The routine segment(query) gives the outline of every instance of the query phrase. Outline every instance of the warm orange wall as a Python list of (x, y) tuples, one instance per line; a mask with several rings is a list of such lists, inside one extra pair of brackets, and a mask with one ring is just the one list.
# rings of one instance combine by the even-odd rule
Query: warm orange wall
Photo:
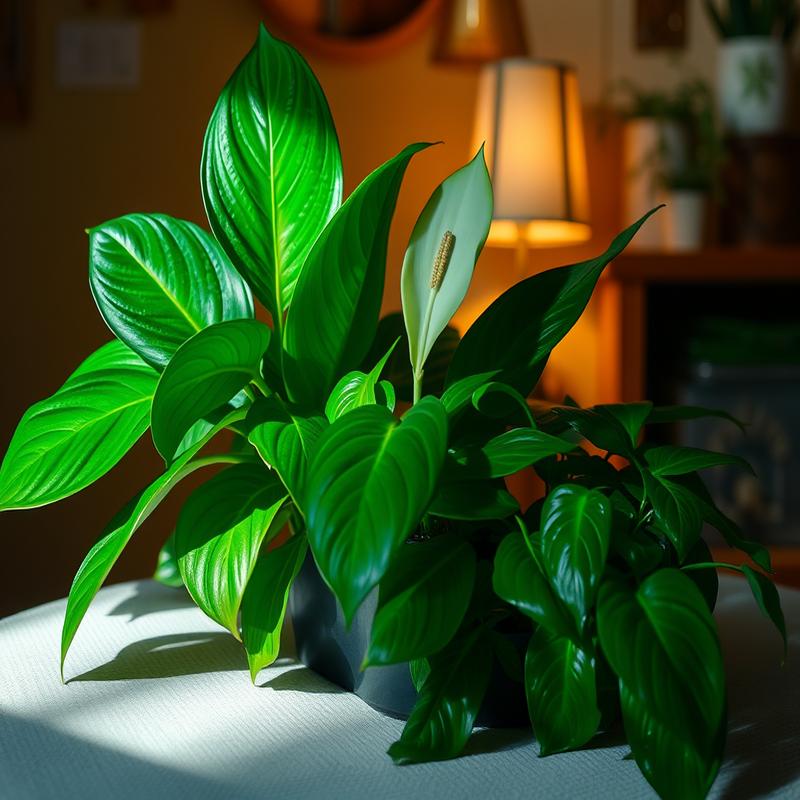
[[(175, 0), (173, 11), (142, 20), (142, 85), (130, 92), (59, 91), (54, 83), (53, 44), (57, 21), (87, 12), (81, 0), (31, 0), (36, 8), (35, 73), (32, 119), (22, 126), (0, 124), (0, 250), (4, 264), (0, 309), (0, 334), (3, 344), (3, 374), (0, 401), (0, 449), (4, 449), (19, 416), (31, 402), (53, 391), (83, 356), (110, 337), (94, 308), (86, 281), (86, 227), (126, 212), (157, 210), (199, 221), (204, 220), (198, 185), (198, 163), (204, 127), (220, 87), (252, 42), (261, 13), (256, 0)], [(342, 144), (348, 190), (371, 169), (412, 140), (441, 140), (445, 143), (419, 156), (409, 171), (399, 205), (390, 249), (385, 308), (399, 307), (398, 279), (404, 244), (417, 213), (436, 184), (470, 156), (471, 121), (476, 85), (476, 72), (429, 63), (431, 38), (428, 34), (402, 50), (372, 63), (336, 63), (308, 55), (329, 97)], [(158, 472), (160, 464), (144, 441), (124, 464), (87, 493), (42, 510), (0, 515), (0, 536), (6, 548), (0, 563), (0, 611), (64, 594), (83, 553), (118, 506)], [(551, 382), (585, 402), (593, 401), (597, 388), (592, 309), (552, 359)], [(594, 34), (595, 17), (576, 28), (576, 3), (596, 12), (593, 0), (565, 0), (557, 14), (550, 0), (535, 0), (541, 16), (539, 52), (555, 46), (597, 62), (600, 33)], [(597, 242), (572, 252), (541, 251), (531, 256), (530, 266), (545, 267), (604, 247), (617, 216), (613, 170), (591, 145)], [(486, 251), (458, 322), (462, 325), (516, 278), (512, 252)], [(114, 577), (144, 574), (172, 521), (168, 506), (136, 537)], [(115, 13), (116, 0), (99, 3), (100, 13)], [(589, 68), (588, 84), (594, 92), (598, 75)]]

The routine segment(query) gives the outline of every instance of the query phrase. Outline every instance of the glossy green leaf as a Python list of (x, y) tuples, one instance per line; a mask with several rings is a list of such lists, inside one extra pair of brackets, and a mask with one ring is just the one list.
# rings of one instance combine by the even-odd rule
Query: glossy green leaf
[(69, 593), (62, 632), (61, 651), (61, 664), (62, 678), (65, 657), (86, 610), (116, 561), (135, 532), (173, 487), (184, 477), (199, 468), (210, 464), (239, 462), (245, 457), (234, 455), (220, 455), (197, 459), (193, 458), (214, 435), (228, 425), (244, 417), (244, 411), (236, 410), (220, 422), (201, 440), (172, 463), (164, 473), (145, 489), (134, 497), (111, 521), (84, 559), (75, 576)]
[(722, 465), (736, 465), (752, 472), (750, 465), (743, 459), (734, 455), (713, 452), (696, 448), (665, 445), (648, 449), (644, 454), (647, 464), (654, 476), (658, 477), (682, 475), (699, 470)]
[(727, 412), (719, 409), (713, 409), (697, 406), (674, 405), (670, 406), (659, 406), (653, 407), (647, 419), (645, 424), (667, 424), (708, 417), (714, 417), (728, 420), (744, 431), (744, 426), (742, 422)]
[(782, 637), (785, 658), (788, 651), (787, 631), (778, 591), (770, 579), (747, 565), (743, 565), (742, 569), (757, 603), (764, 616), (771, 620)]
[(159, 551), (156, 569), (153, 575), (153, 579), (163, 585), (173, 588), (183, 587), (183, 583), (178, 566), (177, 558), (175, 550), (175, 536), (173, 532)]
[(158, 374), (122, 343), (111, 341), (86, 359), (55, 394), (33, 405), (25, 412), (14, 433), (0, 469), (0, 510), (31, 508), (51, 503), (73, 494), (88, 486), (115, 466), (148, 427), (150, 408)]
[[(488, 235), (493, 205), (492, 188), (482, 147), (472, 160), (441, 183), (428, 201), (414, 226), (404, 258), (401, 277), (402, 306), (408, 335), (412, 371), (421, 378), (427, 357), (436, 341), (462, 303), (468, 289), (475, 265)], [(448, 232), (453, 239), (443, 266), (443, 275), (434, 283), (432, 276), (443, 245), (443, 238)]]
[(409, 667), (412, 683), (419, 694), (425, 681), (430, 673), (430, 665), (428, 659), (422, 658), (409, 661)]
[(547, 495), (542, 511), (541, 522), (541, 545), (543, 566), (556, 593), (569, 609), (579, 630), (583, 628), (587, 616), (593, 605), (604, 570), (611, 536), (612, 508), (607, 498), (599, 491), (576, 485), (567, 484), (556, 488)]
[(566, 637), (554, 635), (543, 627), (539, 627), (530, 639), (525, 660), (525, 687), (530, 717), (542, 756), (577, 748), (589, 741), (598, 730), (601, 717), (597, 702), (595, 656)]
[(540, 555), (535, 558), (521, 533), (510, 533), (502, 540), (495, 556), (493, 578), (493, 587), (497, 596), (509, 603), (540, 625), (546, 628), (556, 635), (575, 639), (575, 629), (568, 612), (554, 592), (543, 570), (540, 560)]
[(320, 406), (330, 393), (336, 378), (358, 366), (369, 348), (376, 330), (383, 293), (389, 230), (403, 176), (412, 156), (429, 145), (421, 143), (409, 146), (369, 175), (345, 202), (315, 242), (297, 283), (292, 307), (288, 315), (285, 330), (283, 367), (289, 399), (311, 407)]
[(255, 45), (235, 71), (219, 97), (205, 135), (201, 171), (203, 199), (212, 230), (230, 258), (271, 314), (279, 331), (304, 264), (315, 241), (340, 204), (342, 188), (341, 158), (336, 133), (324, 94), (306, 61), (289, 45), (274, 38), (261, 26)]
[(598, 414), (614, 421), (623, 427), (628, 437), (628, 444), (632, 447), (636, 447), (639, 435), (653, 408), (652, 401), (641, 402), (595, 405), (592, 410)]
[(483, 415), (498, 419), (514, 418), (518, 423), (532, 428), (536, 427), (533, 415), (525, 398), (511, 386), (497, 381), (491, 381), (476, 389), (472, 396), (472, 406)]
[(449, 519), (474, 520), (487, 520), (502, 519), (519, 512), (519, 506), (516, 500), (506, 489), (502, 480), (492, 481), (477, 481), (469, 480), (448, 480), (441, 483), (428, 509), (431, 514)]
[(239, 638), (238, 616), (242, 598), (265, 536), (277, 533), (283, 522), (280, 512), (287, 499), (287, 493), (280, 480), (261, 463), (234, 465), (218, 473), (191, 493), (180, 512), (175, 533), (175, 548), (182, 580), (198, 607), (207, 615)]
[(241, 606), (242, 640), (246, 650), (251, 677), (254, 683), (260, 670), (272, 664), (279, 655), (281, 631), (285, 617), (290, 588), (304, 561), (307, 551), (307, 538), (303, 535), (294, 535), (279, 547), (261, 553), (246, 588)]
[(199, 332), (180, 347), (161, 376), (153, 400), (151, 419), (152, 435), (155, 446), (167, 462), (173, 459), (187, 431), (196, 423), (228, 402), (259, 374), (261, 359), (268, 346), (271, 329), (257, 320), (235, 320), (216, 324)]
[[(562, 406), (552, 408), (550, 420), (546, 421), (540, 420), (539, 424), (541, 428), (552, 433), (559, 432), (566, 426), (589, 441), (599, 449), (628, 456), (632, 453), (634, 448), (628, 427), (612, 413), (602, 413), (594, 408), (585, 409)], [(635, 420), (625, 420), (630, 424), (635, 424)]]
[(725, 737), (725, 684), (722, 657), (713, 619), (700, 592), (684, 574), (674, 569), (663, 569), (652, 574), (636, 589), (619, 580), (605, 581), (599, 595), (597, 619), (600, 640), (604, 653), (619, 678), (623, 718), (628, 741), (642, 773), (662, 798), (680, 800), (705, 797), (719, 769)]
[(458, 474), (462, 480), (467, 478), (474, 479), (492, 478), (510, 475), (548, 456), (569, 452), (576, 447), (573, 443), (531, 428), (514, 428), (492, 439), (482, 447), (465, 447), (453, 452), (453, 458), (460, 468)]
[(482, 373), (467, 376), (452, 383), (446, 388), (441, 397), (441, 401), (445, 408), (450, 419), (454, 418), (471, 403), (475, 391), (491, 381), (498, 374), (499, 370), (489, 370)]
[(329, 421), (332, 422), (346, 412), (363, 405), (379, 403), (388, 407), (390, 411), (394, 411), (394, 393), (390, 388), (388, 396), (385, 389), (379, 385), (380, 376), (397, 343), (396, 339), (389, 349), (368, 373), (353, 371), (343, 376), (331, 392), (325, 407), (325, 413)]
[(421, 688), (418, 699), (406, 724), (400, 739), (389, 747), (388, 753), (397, 765), (454, 758), (460, 754), (469, 738), (489, 681), (493, 659), (491, 645), (484, 630), (480, 628), (466, 636), (456, 639), (442, 652), (429, 660), (430, 671)]
[(468, 376), (493, 370), (501, 372), (498, 379), (513, 386), (525, 396), (531, 391), (550, 352), (573, 326), (585, 308), (600, 275), (609, 262), (622, 252), (651, 212), (616, 237), (604, 254), (589, 261), (540, 273), (518, 283), (505, 292), (486, 309), (467, 331), (453, 357), (447, 380), (447, 387)]
[(476, 562), (473, 547), (454, 535), (441, 535), (428, 542), (408, 543), (400, 548), (380, 585), (379, 603), (372, 627), (370, 642), (363, 666), (386, 665), (429, 656), (441, 649), (453, 638), (464, 616), (471, 597), (475, 576)]
[(181, 344), (205, 327), (226, 320), (253, 317), (253, 302), (249, 288), (230, 263), (215, 239), (193, 223), (160, 214), (130, 214), (107, 222), (90, 230), (90, 284), (94, 298), (104, 319), (115, 335), (154, 367), (162, 369)]
[(396, 550), (415, 529), (435, 490), (446, 449), (447, 422), (444, 410), (437, 398), (426, 397), (408, 411), (400, 423), (383, 406), (364, 406), (342, 416), (321, 435), (311, 466), (304, 496), (309, 541), (321, 573), (338, 598), (348, 622), (362, 601), (385, 573)]
[(668, 478), (656, 477), (645, 471), (643, 477), (648, 499), (652, 505), (658, 525), (664, 531), (675, 548), (681, 563), (700, 537), (702, 526), (701, 506), (694, 494), (681, 484)]
[(253, 426), (249, 434), (249, 440), (267, 465), (275, 469), (298, 508), (302, 509), (308, 466), (319, 438), (328, 425), (326, 418), (318, 415), (305, 416), (289, 410), (276, 398), (259, 399), (248, 415), (248, 420)]

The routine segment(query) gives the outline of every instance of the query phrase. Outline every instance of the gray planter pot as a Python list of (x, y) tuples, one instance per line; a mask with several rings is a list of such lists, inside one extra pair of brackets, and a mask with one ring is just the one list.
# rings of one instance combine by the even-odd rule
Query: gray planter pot
[[(374, 708), (395, 717), (408, 718), (417, 696), (407, 664), (370, 668), (362, 673), (359, 668), (368, 645), (371, 625), (377, 606), (377, 589), (369, 595), (356, 614), (350, 629), (346, 630), (342, 610), (320, 575), (310, 553), (296, 579), (290, 594), (289, 609), (292, 617), (298, 657), (308, 667), (345, 690), (353, 692)], [(525, 727), (529, 725), (526, 702), (522, 685), (511, 680), (495, 661), (489, 687), (477, 724), (489, 727)], [(524, 638), (514, 645), (524, 651)]]

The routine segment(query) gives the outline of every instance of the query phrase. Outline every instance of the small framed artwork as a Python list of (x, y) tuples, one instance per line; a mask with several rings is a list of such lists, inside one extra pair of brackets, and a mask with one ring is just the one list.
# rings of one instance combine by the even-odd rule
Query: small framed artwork
[(32, 4), (26, 0), (0, 0), (0, 121), (23, 121), (29, 116), (30, 110), (31, 90)]

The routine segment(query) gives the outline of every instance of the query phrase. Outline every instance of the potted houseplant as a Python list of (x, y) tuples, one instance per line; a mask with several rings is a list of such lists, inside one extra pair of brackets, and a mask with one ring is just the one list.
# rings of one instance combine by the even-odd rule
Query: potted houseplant
[(780, 131), (784, 125), (787, 107), (787, 49), (797, 26), (798, 14), (795, 0), (728, 0), (720, 6), (716, 0), (705, 0), (705, 5), (712, 24), (722, 41), (718, 61), (718, 77), (721, 112), (724, 126), (731, 132), (745, 134), (768, 134)]
[[(491, 217), (491, 186), (481, 152), (437, 188), (415, 225), (403, 265), (402, 289), (405, 335), (382, 345), (398, 319), (378, 325), (389, 227), (404, 171), (423, 144), (411, 145), (370, 174), (342, 205), (340, 148), (323, 92), (300, 54), (264, 31), (222, 91), (205, 137), (201, 174), (203, 195), (213, 235), (190, 223), (161, 215), (133, 214), (90, 230), (90, 284), (99, 309), (116, 338), (85, 360), (54, 395), (31, 406), (17, 427), (0, 470), (0, 509), (37, 507), (77, 492), (114, 466), (148, 427), (166, 469), (117, 513), (83, 560), (68, 597), (61, 644), (61, 668), (82, 618), (120, 553), (160, 500), (187, 474), (213, 464), (219, 470), (189, 496), (160, 557), (160, 575), (179, 578), (200, 608), (242, 642), (253, 676), (276, 659), (290, 588), (301, 568), (324, 580), (302, 590), (335, 599), (334, 613), (355, 629), (363, 623), (364, 601), (373, 598), (360, 666), (409, 665), (416, 691), (405, 731), (389, 752), (398, 764), (455, 757), (465, 745), (489, 689), (495, 662), (527, 703), (542, 755), (582, 746), (620, 716), (640, 770), (663, 797), (703, 797), (719, 768), (725, 737), (725, 678), (713, 617), (717, 569), (699, 535), (705, 519), (754, 561), (741, 568), (764, 612), (783, 625), (766, 550), (745, 538), (712, 503), (697, 470), (742, 461), (720, 453), (640, 443), (642, 427), (713, 412), (640, 403), (579, 408), (570, 403), (532, 411), (526, 399), (553, 348), (581, 314), (604, 267), (633, 237), (644, 218), (620, 234), (600, 257), (522, 280), (491, 304), (456, 345), (446, 326), (465, 294)], [(502, 477), (533, 465), (547, 484), (546, 496), (524, 511), (506, 490)], [(400, 416), (393, 413), (398, 394), (381, 373), (398, 351), (410, 359), (410, 407)], [(338, 635), (320, 603), (317, 630), (307, 627), (304, 637)], [(271, 328), (254, 317), (254, 297), (271, 314)], [(225, 429), (233, 433), (231, 445), (206, 448)], [(579, 444), (584, 438), (606, 455), (591, 453)], [(627, 459), (623, 468), (612, 466), (612, 453)]]

